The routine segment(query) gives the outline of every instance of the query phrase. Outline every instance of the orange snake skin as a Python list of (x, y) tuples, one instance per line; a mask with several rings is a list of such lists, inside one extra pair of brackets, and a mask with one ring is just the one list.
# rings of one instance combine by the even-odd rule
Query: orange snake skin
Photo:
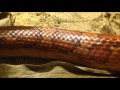
[(84, 66), (90, 67), (98, 69), (108, 70), (113, 71), (120, 71), (120, 36), (110, 35), (106, 34), (102, 34), (88, 33), (70, 30), (57, 29), (47, 28), (38, 27), (20, 26), (8, 26), (4, 27), (0, 27), (0, 57), (18, 57), (22, 56), (26, 57), (30, 57), (47, 58), (61, 60), (77, 64)]

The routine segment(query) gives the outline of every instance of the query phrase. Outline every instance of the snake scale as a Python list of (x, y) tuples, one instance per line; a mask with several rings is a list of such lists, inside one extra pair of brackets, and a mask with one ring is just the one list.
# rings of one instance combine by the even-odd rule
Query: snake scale
[(80, 65), (93, 68), (98, 69), (113, 71), (120, 71), (120, 36), (114, 35), (103, 34), (89, 33), (77, 31), (60, 29), (56, 28), (33, 27), (31, 26), (7, 26), (5, 27), (0, 27), (0, 57), (22, 57), (20, 56), (28, 57), (47, 58), (58, 60), (58, 59), (64, 61), (77, 64)]

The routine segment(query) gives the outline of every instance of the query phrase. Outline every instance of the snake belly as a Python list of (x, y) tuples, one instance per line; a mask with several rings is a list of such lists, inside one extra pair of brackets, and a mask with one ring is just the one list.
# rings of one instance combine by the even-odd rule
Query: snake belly
[(73, 63), (88, 67), (99, 69), (114, 71), (120, 71), (120, 36), (114, 35), (103, 34), (87, 33), (78, 31), (68, 30), (53, 28), (33, 27), (27, 26), (8, 26), (4, 27), (0, 27), (0, 57), (21, 57), (21, 56), (25, 57), (29, 57), (48, 58), (58, 60), (60, 60)]

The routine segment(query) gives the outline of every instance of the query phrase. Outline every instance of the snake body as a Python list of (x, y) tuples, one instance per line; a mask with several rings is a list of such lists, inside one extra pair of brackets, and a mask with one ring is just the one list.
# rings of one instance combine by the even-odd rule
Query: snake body
[(49, 58), (59, 60), (57, 59), (85, 66), (94, 68), (99, 69), (114, 71), (120, 71), (120, 36), (104, 34), (87, 33), (78, 31), (68, 30), (53, 28), (34, 27), (24, 26), (8, 26), (4, 27), (0, 27), (0, 57), (22, 57), (20, 56), (28, 57), (32, 57)]

